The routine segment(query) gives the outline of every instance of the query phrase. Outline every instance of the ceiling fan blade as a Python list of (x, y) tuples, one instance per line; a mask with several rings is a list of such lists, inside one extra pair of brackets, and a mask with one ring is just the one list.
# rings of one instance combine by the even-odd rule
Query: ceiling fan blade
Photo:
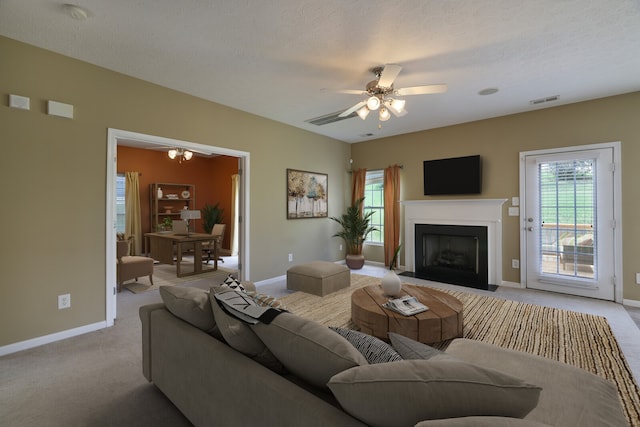
[(399, 73), (402, 69), (401, 65), (393, 64), (386, 64), (382, 72), (378, 81), (378, 86), (387, 88), (391, 87), (394, 81)]
[(366, 101), (362, 101), (347, 109), (337, 116), (340, 117), (345, 117), (349, 115), (355, 111), (359, 110), (361, 108), (366, 105)]
[(320, 92), (331, 93), (351, 94), (358, 95), (364, 95), (368, 94), (364, 90), (360, 89), (340, 89), (326, 88), (322, 88)]
[(418, 86), (402, 88), (395, 90), (395, 95), (402, 96), (414, 95), (429, 94), (442, 93), (447, 91), (447, 84), (434, 84), (432, 85)]

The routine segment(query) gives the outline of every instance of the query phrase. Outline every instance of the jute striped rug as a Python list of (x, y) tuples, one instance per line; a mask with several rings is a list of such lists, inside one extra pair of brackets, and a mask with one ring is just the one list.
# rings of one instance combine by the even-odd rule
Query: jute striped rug
[[(506, 348), (522, 351), (556, 360), (579, 367), (608, 379), (616, 384), (630, 425), (640, 427), (640, 391), (607, 321), (604, 317), (495, 298), (458, 291), (445, 290), (462, 301), (464, 308), (464, 337), (494, 344)], [(355, 288), (381, 283), (379, 279), (374, 277), (352, 274), (351, 287), (323, 297), (297, 292), (281, 298), (291, 312), (329, 326), (356, 328), (350, 318), (350, 296)], [(447, 343), (442, 343), (439, 347), (446, 347)]]

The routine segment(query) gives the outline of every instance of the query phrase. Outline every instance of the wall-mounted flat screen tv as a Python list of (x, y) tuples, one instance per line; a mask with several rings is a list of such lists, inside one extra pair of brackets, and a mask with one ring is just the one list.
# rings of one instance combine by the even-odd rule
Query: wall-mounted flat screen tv
[(425, 160), (423, 164), (424, 174), (424, 195), (447, 195), (470, 194), (480, 194), (482, 187), (482, 178), (481, 159), (479, 155), (461, 157), (431, 160)]

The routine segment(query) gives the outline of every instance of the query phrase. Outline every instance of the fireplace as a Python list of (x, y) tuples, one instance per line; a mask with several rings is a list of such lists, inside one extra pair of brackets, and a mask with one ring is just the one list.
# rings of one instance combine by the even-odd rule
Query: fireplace
[(425, 224), (415, 224), (415, 277), (482, 289), (488, 289), (488, 248), (487, 227), (479, 226)]
[[(481, 250), (478, 245), (476, 262), (470, 261), (472, 265), (477, 263), (477, 271), (484, 276), (486, 270), (486, 279), (478, 279), (484, 286), (488, 286), (490, 290), (502, 284), (502, 208), (507, 199), (476, 199), (432, 200), (411, 200), (402, 202), (404, 209), (404, 224), (405, 274), (410, 275), (421, 275), (422, 266), (418, 259), (425, 257), (424, 252), (419, 258), (416, 254), (423, 245), (423, 240), (416, 237), (417, 225), (480, 227), (486, 229), (485, 234), (486, 249)], [(443, 259), (455, 257), (454, 253), (445, 253)], [(480, 235), (477, 244), (485, 246)], [(470, 250), (465, 250), (461, 256), (467, 256)], [(457, 239), (452, 239), (450, 243), (455, 243), (457, 249)], [(456, 238), (461, 236), (450, 233), (446, 233)], [(439, 281), (446, 281), (438, 278), (430, 280)], [(467, 227), (460, 230), (469, 230)]]

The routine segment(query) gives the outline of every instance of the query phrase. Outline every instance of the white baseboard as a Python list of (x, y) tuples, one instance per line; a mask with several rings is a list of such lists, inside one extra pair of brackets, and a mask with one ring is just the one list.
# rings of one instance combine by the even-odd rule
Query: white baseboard
[(16, 343), (0, 347), (0, 356), (3, 356), (21, 351), (58, 341), (80, 335), (102, 329), (107, 327), (106, 321), (103, 321), (67, 330), (44, 336), (39, 337)]
[(256, 287), (258, 287), (271, 284), (282, 281), (282, 280), (286, 280), (286, 275), (282, 275), (275, 277), (271, 278), (260, 281), (254, 283)]
[(632, 307), (640, 307), (640, 301), (638, 300), (623, 299), (623, 305), (626, 305)]

